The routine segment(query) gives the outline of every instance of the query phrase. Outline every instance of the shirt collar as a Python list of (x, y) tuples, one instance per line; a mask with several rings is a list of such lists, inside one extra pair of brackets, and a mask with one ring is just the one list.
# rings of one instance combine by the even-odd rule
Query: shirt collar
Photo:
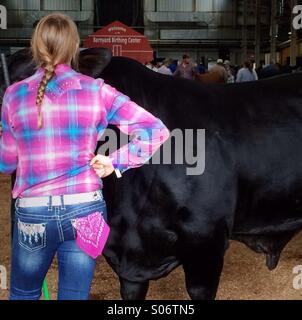
[[(73, 89), (81, 89), (80, 76), (79, 78), (78, 73), (67, 64), (61, 63), (63, 64), (58, 64), (55, 68), (55, 74), (52, 79), (48, 83), (45, 92), (49, 97), (54, 96), (60, 95), (68, 90)], [(37, 89), (42, 78), (44, 73), (44, 67), (39, 67), (34, 74), (27, 83), (29, 87), (29, 90), (37, 90)]]
[[(71, 66), (65, 63), (60, 63), (55, 66), (55, 72), (57, 75), (61, 75), (67, 72), (76, 72)], [(43, 73), (45, 68), (41, 66), (37, 69), (36, 73)]]

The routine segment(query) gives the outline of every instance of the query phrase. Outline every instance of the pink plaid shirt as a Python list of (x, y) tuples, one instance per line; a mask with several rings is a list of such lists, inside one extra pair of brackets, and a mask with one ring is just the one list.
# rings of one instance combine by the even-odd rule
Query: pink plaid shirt
[(12, 192), (13, 198), (20, 197), (67, 194), (94, 191), (102, 188), (102, 181), (97, 175), (89, 163), (94, 156), (98, 138), (102, 135), (108, 124), (114, 124), (123, 132), (134, 137), (130, 142), (110, 154), (114, 167), (122, 172), (135, 167), (143, 165), (169, 136), (169, 132), (165, 125), (158, 119), (117, 90), (104, 82), (102, 78), (94, 79), (77, 72), (66, 64), (59, 64), (55, 70), (55, 75), (48, 83), (42, 105), (43, 127), (39, 130), (37, 126), (37, 108), (35, 103), (38, 86), (43, 75), (43, 68), (39, 68), (33, 75), (8, 87), (3, 98), (2, 109), (2, 123), (3, 131), (0, 141), (0, 172), (11, 173), (16, 170), (16, 181)]

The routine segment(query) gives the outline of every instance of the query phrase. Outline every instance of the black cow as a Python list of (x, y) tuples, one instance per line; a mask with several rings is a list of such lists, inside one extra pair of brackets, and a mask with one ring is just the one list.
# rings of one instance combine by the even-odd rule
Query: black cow
[[(276, 267), (282, 250), (287, 243), (302, 227), (302, 110), (302, 90), (299, 86), (302, 81), (302, 74), (298, 73), (255, 82), (235, 84), (200, 84), (193, 81), (157, 74), (134, 61), (126, 58), (114, 57), (102, 72), (93, 74), (128, 95), (133, 100), (161, 119), (171, 131), (176, 128), (183, 130), (187, 128), (206, 130), (205, 149), (205, 170), (202, 175), (186, 176), (186, 165), (166, 164), (144, 166), (126, 171), (120, 180), (112, 175), (104, 180), (104, 192), (108, 207), (108, 214), (111, 231), (104, 252), (107, 261), (119, 277), (121, 285), (121, 295), (123, 299), (144, 299), (148, 289), (149, 280), (165, 276), (179, 265), (183, 265), (187, 290), (191, 299), (211, 299), (215, 297), (223, 264), (224, 256), (230, 239), (240, 240), (257, 252), (264, 252), (267, 257), (266, 264), (271, 269)], [(90, 59), (99, 59), (96, 50)], [(195, 142), (194, 149), (199, 148)]]

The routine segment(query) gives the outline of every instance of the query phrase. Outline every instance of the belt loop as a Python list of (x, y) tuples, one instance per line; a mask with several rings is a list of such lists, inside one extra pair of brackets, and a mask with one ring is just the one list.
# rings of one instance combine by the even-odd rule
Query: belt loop
[(66, 210), (65, 204), (64, 201), (64, 196), (62, 195), (60, 195), (61, 201), (61, 205), (60, 209), (62, 210)]
[(52, 197), (50, 194), (49, 198), (48, 207), (48, 211), (52, 211)]

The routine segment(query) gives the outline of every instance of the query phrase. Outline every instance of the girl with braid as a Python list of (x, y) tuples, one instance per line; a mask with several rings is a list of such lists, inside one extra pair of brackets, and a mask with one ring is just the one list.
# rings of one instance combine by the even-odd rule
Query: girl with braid
[[(102, 179), (114, 172), (119, 179), (127, 169), (142, 166), (170, 135), (165, 125), (158, 119), (100, 78), (96, 79), (86, 76), (77, 71), (78, 57), (80, 41), (76, 25), (69, 17), (60, 13), (55, 13), (43, 17), (36, 26), (31, 41), (31, 49), (37, 68), (33, 75), (8, 87), (3, 98), (2, 109), (2, 134), (0, 140), (0, 172), (11, 174), (16, 170), (16, 181), (11, 195), (16, 199), (10, 282), (10, 300), (38, 300), (41, 295), (41, 288), (46, 274), (56, 254), (58, 263), (58, 299), (82, 300), (88, 299), (97, 257), (101, 254), (110, 231), (105, 202), (102, 192)], [(98, 138), (102, 135), (108, 124), (114, 124), (123, 132), (131, 136), (130, 142), (107, 156), (94, 154)]]

